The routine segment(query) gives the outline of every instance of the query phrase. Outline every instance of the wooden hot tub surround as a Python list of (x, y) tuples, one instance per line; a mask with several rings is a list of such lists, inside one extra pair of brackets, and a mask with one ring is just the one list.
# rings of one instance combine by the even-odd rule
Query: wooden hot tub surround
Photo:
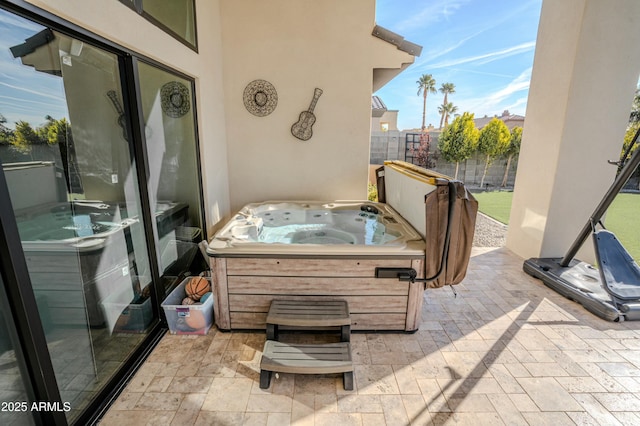
[(307, 299), (346, 300), (350, 306), (353, 330), (390, 330), (414, 332), (419, 327), (424, 291), (424, 283), (402, 282), (394, 278), (375, 278), (375, 267), (391, 267), (412, 268), (418, 271), (423, 271), (424, 256), (375, 259), (370, 257), (356, 258), (275, 258), (209, 257), (213, 274), (215, 304), (214, 313), (217, 326), (221, 330), (254, 329), (265, 329), (266, 319), (272, 299), (303, 300)]

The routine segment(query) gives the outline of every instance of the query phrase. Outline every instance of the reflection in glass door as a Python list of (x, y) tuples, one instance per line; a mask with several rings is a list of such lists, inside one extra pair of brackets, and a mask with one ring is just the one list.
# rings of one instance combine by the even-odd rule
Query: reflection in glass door
[(123, 106), (119, 56), (0, 10), (0, 63), (0, 158), (7, 182), (33, 289), (35, 294), (62, 400), (72, 405), (67, 419), (73, 420), (137, 348), (155, 321), (150, 295), (152, 290), (150, 265), (144, 231), (135, 162), (131, 155), (131, 143)]
[[(18, 364), (22, 362), (17, 355), (14, 344), (11, 339), (9, 327), (11, 323), (10, 317), (10, 313), (3, 308), (4, 303), (0, 303), (0, 403), (5, 404), (0, 410), (0, 425), (26, 425), (35, 424), (30, 411), (23, 405), (28, 402), (24, 376), (23, 378)], [(2, 277), (0, 277), (0, 297), (7, 300)]]
[(149, 190), (152, 207), (156, 212), (156, 222), (160, 270), (166, 295), (179, 281), (181, 277), (187, 274), (196, 274), (204, 268), (196, 263), (200, 257), (196, 243), (202, 239), (202, 221), (201, 196), (196, 131), (191, 81), (145, 63), (138, 62), (141, 100), (145, 126), (145, 135), (149, 168)]

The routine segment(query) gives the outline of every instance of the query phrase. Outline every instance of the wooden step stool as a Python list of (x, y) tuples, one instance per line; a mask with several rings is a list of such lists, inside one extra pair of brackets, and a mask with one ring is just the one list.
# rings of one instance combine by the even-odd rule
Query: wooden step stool
[(335, 326), (340, 327), (341, 333), (341, 342), (350, 342), (350, 327), (351, 323), (347, 301), (341, 300), (273, 300), (268, 313), (266, 321), (266, 332), (268, 340), (278, 340), (278, 327), (282, 325), (315, 328)]
[(276, 372), (300, 374), (320, 374), (343, 373), (343, 384), (345, 390), (353, 390), (353, 368), (350, 343), (346, 342), (318, 344), (289, 344), (270, 340), (266, 340), (260, 366), (260, 389), (269, 389), (272, 372)]

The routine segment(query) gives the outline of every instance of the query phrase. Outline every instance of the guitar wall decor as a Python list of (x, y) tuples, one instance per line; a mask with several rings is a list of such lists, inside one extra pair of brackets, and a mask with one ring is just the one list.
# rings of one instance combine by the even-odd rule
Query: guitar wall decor
[(314, 95), (308, 110), (300, 113), (298, 121), (292, 125), (291, 132), (293, 136), (301, 140), (306, 141), (310, 139), (313, 136), (312, 127), (316, 120), (316, 118), (313, 111), (319, 98), (323, 92), (320, 88), (315, 88)]
[(128, 130), (124, 110), (119, 101), (116, 92), (113, 90), (108, 90), (107, 95), (110, 99), (114, 107), (119, 115), (117, 121), (122, 130), (124, 139), (129, 142)]

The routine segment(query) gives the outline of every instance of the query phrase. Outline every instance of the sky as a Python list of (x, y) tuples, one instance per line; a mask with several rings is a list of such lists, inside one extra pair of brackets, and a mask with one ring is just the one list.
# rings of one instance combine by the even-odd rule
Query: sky
[[(457, 113), (468, 112), (474, 113), (476, 117), (500, 115), (505, 109), (514, 114), (525, 115), (539, 19), (542, 0), (509, 1), (505, 0), (376, 0), (376, 24), (403, 36), (407, 40), (423, 47), (421, 55), (415, 59), (414, 63), (375, 93), (383, 100), (389, 110), (398, 110), (398, 129), (421, 128), (423, 95), (417, 96), (418, 87), (417, 80), (424, 74), (431, 74), (435, 80), (437, 90), (444, 83), (454, 83), (456, 92), (449, 95), (447, 100), (459, 108)], [(439, 127), (440, 119), (437, 109), (443, 102), (443, 95), (439, 92), (427, 96), (426, 123)]]
[(20, 60), (14, 59), (9, 48), (24, 43), (25, 39), (44, 29), (44, 27), (27, 20), (0, 10), (0, 112), (7, 120), (8, 127), (13, 128), (17, 120), (23, 120), (37, 126), (46, 122), (45, 115), (49, 114), (55, 118), (68, 117), (61, 78), (38, 72), (29, 67), (22, 66)]
[[(401, 35), (407, 40), (423, 46), (422, 55), (409, 67), (376, 93), (391, 110), (399, 110), (398, 125), (399, 129), (420, 128), (422, 115), (422, 97), (417, 95), (417, 81), (422, 74), (433, 74), (438, 89), (442, 83), (453, 83), (457, 91), (448, 97), (458, 108), (458, 114), (467, 111), (475, 113), (476, 117), (499, 115), (505, 110), (521, 115), (525, 113), (539, 18), (542, 0), (523, 0), (516, 2), (504, 0), (376, 0), (376, 23)], [(10, 55), (9, 47), (20, 44), (43, 27), (0, 10), (0, 98), (0, 113), (6, 117), (11, 128), (17, 120), (24, 120), (36, 125), (44, 123), (46, 113), (58, 118), (68, 116), (61, 79), (26, 68)], [(439, 125), (440, 119), (437, 109), (444, 99), (442, 93), (428, 94), (426, 124)]]

